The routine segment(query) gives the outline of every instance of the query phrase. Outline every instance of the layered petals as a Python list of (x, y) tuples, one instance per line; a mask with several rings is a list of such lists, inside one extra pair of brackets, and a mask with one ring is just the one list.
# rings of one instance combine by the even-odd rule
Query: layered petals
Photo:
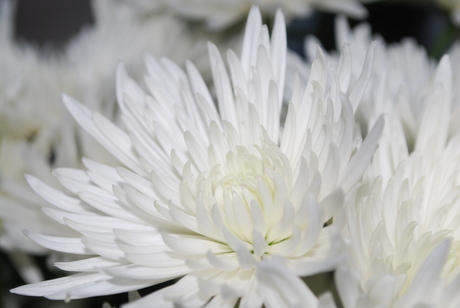
[[(117, 97), (124, 124), (123, 129), (65, 94), (64, 104), (77, 122), (105, 148), (117, 158), (122, 166), (112, 167), (85, 159), (86, 170), (60, 168), (53, 171), (60, 184), (79, 197), (69, 197), (29, 176), (30, 185), (48, 201), (58, 204), (43, 211), (53, 219), (77, 232), (78, 236), (73, 238), (53, 237), (28, 233), (31, 238), (39, 244), (52, 249), (93, 256), (88, 260), (57, 264), (62, 269), (79, 271), (83, 282), (70, 280), (69, 285), (51, 294), (46, 287), (59, 281), (15, 288), (15, 293), (70, 299), (133, 290), (137, 287), (181, 278), (175, 285), (128, 305), (143, 307), (149, 300), (187, 306), (233, 307), (240, 298), (242, 306), (280, 305), (282, 287), (267, 282), (271, 274), (261, 272), (259, 265), (267, 260), (285, 263), (292, 276), (309, 275), (334, 269), (341, 256), (342, 244), (334, 224), (329, 225), (341, 208), (346, 197), (360, 181), (375, 150), (384, 126), (384, 118), (378, 119), (364, 140), (355, 130), (354, 111), (368, 84), (375, 45), (371, 44), (360, 78), (353, 86), (341, 84), (352, 72), (350, 66), (337, 70), (329, 67), (323, 51), (318, 47), (307, 87), (295, 86), (285, 119), (281, 117), (285, 79), (286, 43), (285, 22), (281, 10), (277, 11), (271, 38), (257, 7), (253, 7), (249, 15), (241, 57), (229, 51), (226, 65), (214, 44), (208, 43), (216, 100), (211, 95), (193, 64), (187, 63), (187, 71), (165, 58), (146, 57), (148, 72), (146, 77), (147, 93), (131, 79), (120, 64), (117, 74)], [(295, 288), (300, 303), (331, 303), (329, 298), (319, 300), (311, 294), (302, 298), (300, 286)], [(262, 294), (263, 288), (272, 288), (278, 293), (269, 298)], [(342, 53), (342, 61), (349, 63), (350, 53)], [(298, 285), (298, 278), (286, 278), (289, 283)], [(282, 271), (274, 264), (274, 277)]]

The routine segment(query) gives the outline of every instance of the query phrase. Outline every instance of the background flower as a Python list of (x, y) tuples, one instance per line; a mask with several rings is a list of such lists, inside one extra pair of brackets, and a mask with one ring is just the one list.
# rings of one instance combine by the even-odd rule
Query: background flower
[[(416, 307), (420, 305), (432, 305), (436, 307), (455, 307), (459, 300), (453, 290), (458, 288), (460, 281), (458, 274), (459, 268), (456, 261), (458, 234), (457, 221), (460, 209), (458, 201), (459, 171), (458, 133), (449, 137), (449, 128), (451, 119), (453, 70), (448, 56), (444, 56), (426, 83), (420, 83), (418, 91), (408, 91), (407, 85), (401, 82), (398, 92), (391, 91), (391, 84), (383, 88), (378, 99), (384, 106), (373, 110), (378, 114), (386, 110), (388, 121), (371, 166), (361, 186), (348, 201), (343, 214), (344, 234), (349, 240), (349, 259), (337, 273), (337, 286), (345, 307), (355, 307), (360, 304), (369, 307)], [(389, 77), (397, 79), (408, 72), (396, 69), (386, 71)], [(400, 52), (400, 57), (404, 58), (405, 48), (394, 48), (388, 55)], [(405, 121), (409, 116), (413, 123), (412, 129), (405, 130)], [(414, 100), (424, 105), (418, 107)]]
[(258, 5), (265, 16), (274, 16), (276, 10), (281, 7), (288, 20), (297, 17), (304, 17), (312, 14), (314, 10), (323, 10), (336, 13), (341, 12), (355, 18), (362, 18), (367, 16), (367, 11), (358, 1), (352, 0), (300, 0), (278, 1), (267, 0), (257, 1), (240, 0), (234, 1), (198, 0), (174, 0), (170, 1), (165, 1), (168, 7), (178, 14), (194, 20), (204, 20), (206, 28), (217, 30), (227, 27), (244, 18), (252, 5)]
[[(61, 101), (61, 93), (66, 92), (85, 101), (86, 105), (113, 119), (118, 119), (115, 98), (115, 70), (118, 62), (123, 61), (133, 76), (139, 78), (143, 71), (141, 57), (148, 51), (160, 56), (165, 54), (183, 63), (187, 57), (196, 58), (198, 64), (205, 48), (205, 40), (185, 29), (183, 24), (169, 15), (163, 15), (150, 19), (139, 20), (134, 17), (134, 13), (123, 4), (117, 5), (103, 1), (93, 1), (96, 17), (96, 24), (82, 32), (68, 44), (62, 53), (41, 54), (37, 48), (17, 44), (13, 39), (12, 18), (14, 12), (9, 1), (1, 1), (1, 13), (0, 102), (0, 216), (2, 220), (2, 234), (0, 238), (0, 246), (14, 255), (11, 259), (17, 266), (24, 280), (33, 283), (42, 279), (40, 272), (34, 267), (31, 259), (26, 254), (48, 254), (49, 250), (35, 244), (23, 235), (21, 230), (27, 225), (29, 229), (43, 234), (73, 236), (75, 232), (56, 223), (43, 214), (40, 208), (47, 203), (39, 199), (24, 180), (24, 173), (33, 174), (57, 189), (62, 187), (50, 173), (51, 169), (60, 166), (80, 166), (82, 156), (112, 164), (116, 162), (115, 158), (95, 142), (91, 137), (72, 122)], [(180, 36), (181, 40), (171, 40)]]

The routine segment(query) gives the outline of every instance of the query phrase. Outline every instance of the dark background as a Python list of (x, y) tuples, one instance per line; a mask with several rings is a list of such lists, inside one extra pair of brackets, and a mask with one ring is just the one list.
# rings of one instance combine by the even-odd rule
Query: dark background
[[(457, 28), (451, 24), (448, 14), (434, 5), (426, 4), (422, 6), (417, 6), (401, 0), (388, 0), (366, 5), (370, 15), (367, 21), (372, 25), (373, 33), (379, 33), (389, 43), (398, 41), (407, 36), (415, 37), (418, 42), (426, 47), (430, 55), (438, 58), (449, 47), (451, 42), (459, 35)], [(89, 0), (18, 0), (15, 21), (15, 34), (18, 41), (32, 43), (42, 48), (61, 49), (72, 36), (77, 34), (82, 28), (90, 26), (94, 21)], [(288, 30), (289, 47), (302, 55), (303, 41), (306, 34), (313, 34), (320, 38), (325, 48), (334, 49), (334, 15), (325, 13), (316, 13), (311, 18), (293, 21)], [(359, 22), (351, 20), (351, 25)]]

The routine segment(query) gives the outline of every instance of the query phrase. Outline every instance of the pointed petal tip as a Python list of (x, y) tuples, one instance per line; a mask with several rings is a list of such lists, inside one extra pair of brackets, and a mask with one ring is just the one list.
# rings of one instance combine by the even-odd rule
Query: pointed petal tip
[(122, 73), (126, 73), (125, 67), (123, 62), (118, 62), (116, 67), (117, 75)]
[(116, 82), (118, 87), (119, 82), (121, 82), (126, 75), (127, 75), (125, 67), (123, 63), (124, 62), (119, 62), (116, 67)]
[(251, 8), (249, 12), (248, 19), (253, 18), (259, 16), (261, 16), (261, 14), (259, 6), (254, 4), (254, 5), (251, 6)]
[(261, 24), (262, 22), (262, 18), (259, 6), (257, 5), (252, 5), (250, 10), (248, 16), (246, 24), (246, 28), (248, 28), (249, 25), (254, 24)]
[(189, 59), (186, 59), (185, 64), (187, 71), (188, 71), (194, 66), (193, 62)]
[(34, 176), (29, 174), (25, 174), (24, 177), (24, 178), (30, 187), (32, 187), (34, 183), (35, 183), (39, 180)]
[(84, 105), (72, 97), (64, 93), (62, 95), (62, 100), (66, 108), (73, 117), (75, 118), (75, 114), (78, 113), (77, 110), (80, 109), (86, 110), (84, 112), (88, 112), (86, 111), (87, 108), (83, 106)]
[(285, 18), (284, 13), (281, 7), (279, 7), (276, 12), (275, 17), (275, 24), (280, 23), (284, 24), (285, 26)]
[(445, 84), (446, 83), (450, 83), (449, 80), (452, 79), (452, 67), (450, 58), (449, 54), (444, 54), (440, 60), (436, 69), (436, 76), (435, 78)]
[(10, 293), (21, 295), (25, 295), (21, 293), (22, 286), (19, 287), (17, 287), (9, 290)]
[(383, 131), (383, 129), (385, 125), (385, 119), (384, 115), (381, 115), (375, 124), (374, 127), (376, 130), (376, 134), (380, 137)]
[(450, 63), (450, 55), (448, 54), (444, 54), (440, 60), (439, 62), (440, 64), (438, 65), (440, 65), (445, 62), (449, 61)]
[(62, 101), (66, 107), (68, 109), (69, 109), (69, 105), (74, 104), (75, 104), (76, 100), (67, 94), (66, 93), (62, 93), (61, 96)]

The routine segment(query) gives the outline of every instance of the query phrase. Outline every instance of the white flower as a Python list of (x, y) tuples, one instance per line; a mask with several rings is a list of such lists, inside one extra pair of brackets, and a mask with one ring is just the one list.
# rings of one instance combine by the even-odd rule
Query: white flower
[[(457, 307), (460, 299), (457, 291), (460, 286), (460, 264), (458, 260), (460, 233), (458, 225), (460, 218), (460, 135), (449, 136), (449, 128), (451, 120), (453, 88), (452, 68), (449, 57), (445, 56), (438, 65), (434, 74), (427, 76), (428, 84), (419, 85), (419, 94), (423, 97), (411, 96), (406, 93), (391, 96), (392, 91), (385, 88), (380, 92), (382, 104), (389, 113), (387, 124), (370, 168), (361, 187), (351, 194), (343, 213), (344, 234), (349, 240), (349, 259), (337, 272), (337, 286), (345, 307)], [(417, 74), (417, 71), (407, 72), (387, 70), (388, 79), (400, 79), (399, 74)], [(403, 129), (408, 115), (413, 119), (413, 132)], [(415, 105), (411, 100), (418, 99), (422, 106), (415, 108), (400, 108)], [(408, 89), (402, 86), (401, 91)]]
[[(95, 26), (86, 29), (71, 41), (61, 55), (43, 55), (33, 48), (19, 45), (14, 41), (11, 28), (13, 12), (10, 1), (0, 1), (0, 121), (0, 211), (1, 227), (0, 246), (7, 251), (20, 251), (35, 254), (48, 254), (49, 250), (35, 244), (21, 233), (25, 225), (31, 231), (49, 235), (76, 236), (74, 231), (55, 222), (41, 212), (41, 208), (47, 205), (29, 187), (22, 176), (26, 173), (39, 177), (47, 184), (59, 189), (63, 188), (50, 173), (50, 169), (57, 167), (79, 167), (83, 156), (108, 164), (116, 164), (116, 159), (73, 122), (61, 102), (61, 93), (65, 92), (84, 101), (86, 105), (112, 119), (117, 117), (114, 78), (117, 63), (123, 60), (128, 70), (138, 79), (144, 73), (140, 59), (146, 51), (159, 56), (167, 54), (179, 63), (184, 63), (187, 57), (200, 60), (206, 49), (205, 41), (189, 32), (184, 25), (169, 15), (162, 15), (155, 18), (138, 20), (125, 6), (107, 1), (93, 1), (95, 16)], [(29, 275), (24, 273), (23, 278), (29, 282), (40, 280), (40, 275), (36, 273)], [(23, 259), (25, 258), (11, 258), (15, 261)]]
[(66, 238), (26, 232), (36, 243), (53, 250), (90, 256), (84, 260), (55, 264), (61, 269), (80, 273), (71, 276), (16, 288), (13, 293), (59, 299), (72, 299), (130, 291), (182, 277), (176, 284), (134, 302), (133, 307), (161, 307), (177, 305), (233, 307), (240, 297), (242, 307), (258, 307), (264, 302), (259, 289), (259, 276), (255, 275), (259, 261), (272, 258), (281, 259), (296, 276), (310, 275), (332, 269), (340, 256), (340, 245), (336, 242), (333, 227), (322, 227), (342, 204), (344, 196), (361, 178), (372, 156), (383, 127), (383, 120), (379, 120), (364, 142), (354, 132), (353, 110), (365, 89), (372, 65), (372, 46), (361, 77), (353, 89), (348, 86), (351, 70), (350, 53), (344, 53), (338, 72), (328, 66), (321, 49), (311, 68), (310, 81), (305, 89), (295, 87), (284, 126), (279, 125), (284, 85), (286, 49), (286, 36), (283, 14), (278, 10), (271, 40), (267, 27), (263, 26), (258, 8), (254, 6), (249, 16), (240, 59), (232, 50), (227, 52), (229, 75), (215, 44), (208, 44), (218, 109), (196, 68), (188, 61), (186, 73), (168, 59), (146, 58), (148, 73), (145, 80), (150, 93), (145, 93), (120, 67), (117, 74), (117, 98), (127, 132), (65, 95), (66, 106), (78, 122), (125, 166), (115, 168), (85, 159), (86, 170), (63, 168), (53, 171), (61, 184), (80, 198), (71, 197), (46, 185), (36, 178), (28, 175), (28, 182), (34, 190), (53, 205), (43, 209), (50, 217), (80, 233), (77, 237)]
[[(458, 219), (459, 204), (456, 198), (458, 187), (458, 127), (457, 120), (459, 112), (456, 84), (459, 78), (446, 57), (436, 69), (435, 63), (427, 57), (426, 51), (408, 38), (397, 44), (388, 45), (380, 38), (371, 38), (371, 28), (366, 24), (358, 25), (352, 32), (343, 18), (338, 18), (336, 25), (337, 47), (350, 43), (353, 63), (362, 63), (367, 47), (373, 39), (378, 41), (374, 58), (373, 72), (357, 111), (357, 118), (364, 130), (383, 114), (386, 118), (386, 126), (371, 165), (365, 174), (362, 186), (348, 197), (347, 207), (342, 211), (345, 218), (341, 221), (336, 217), (335, 223), (346, 225), (344, 235), (349, 241), (349, 260), (340, 267), (336, 274), (337, 286), (345, 307), (412, 307), (417, 304), (438, 307), (456, 307), (459, 300), (453, 292), (459, 287), (458, 268), (456, 264), (458, 229), (452, 221)], [(311, 54), (314, 38), (306, 43), (306, 52)], [(359, 71), (353, 71), (350, 83), (358, 79)], [(451, 52), (458, 64), (458, 49), (454, 47)], [(333, 62), (338, 62), (333, 54), (328, 57)]]
[[(343, 212), (344, 235), (349, 241), (349, 260), (338, 269), (336, 276), (338, 289), (345, 307), (413, 307), (417, 305), (435, 307), (457, 307), (459, 299), (455, 291), (460, 285), (459, 268), (456, 260), (458, 252), (458, 232), (457, 221), (460, 217), (458, 198), (459, 175), (458, 128), (456, 117), (458, 110), (453, 84), (458, 78), (448, 58), (444, 58), (437, 67), (428, 58), (425, 51), (409, 40), (388, 46), (380, 39), (374, 59), (374, 71), (358, 108), (363, 126), (370, 125), (382, 114), (386, 114), (386, 126), (371, 165), (365, 174), (362, 186), (351, 195)], [(371, 39), (369, 26), (358, 26), (352, 33), (346, 26), (343, 20), (339, 20), (339, 41), (350, 42), (353, 55), (362, 54)], [(456, 54), (455, 48), (450, 52)]]

